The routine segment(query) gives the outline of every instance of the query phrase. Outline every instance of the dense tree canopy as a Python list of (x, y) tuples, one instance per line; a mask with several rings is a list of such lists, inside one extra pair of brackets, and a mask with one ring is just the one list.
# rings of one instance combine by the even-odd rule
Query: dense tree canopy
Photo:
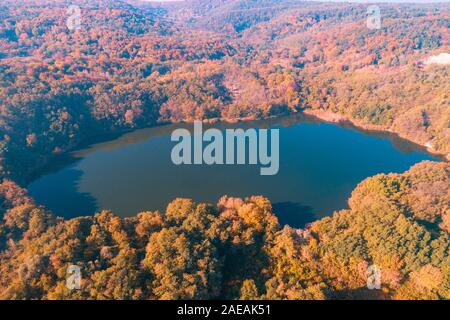
[[(8, 209), (0, 225), (1, 250), (0, 255), (0, 298), (7, 299), (210, 299), (214, 298), (271, 299), (381, 298), (386, 299), (450, 299), (450, 267), (448, 221), (450, 197), (450, 166), (446, 163), (422, 162), (403, 174), (378, 175), (362, 182), (354, 191), (349, 201), (349, 209), (337, 212), (302, 229), (280, 226), (269, 201), (262, 197), (255, 196), (244, 199), (223, 197), (216, 206), (195, 203), (188, 199), (176, 199), (168, 205), (165, 212), (144, 212), (129, 218), (121, 218), (106, 210), (92, 217), (81, 217), (68, 220), (57, 218), (43, 208), (34, 205), (25, 198), (23, 203), (5, 199), (4, 206)], [(69, 265), (79, 265), (82, 271), (81, 290), (69, 290), (66, 286), (66, 271)], [(375, 264), (381, 271), (381, 289), (367, 289), (367, 268)], [(425, 198), (420, 195), (424, 187), (430, 191)]]
[[(167, 122), (257, 119), (301, 111), (331, 114), (366, 128), (391, 131), (442, 154), (450, 154), (449, 65), (426, 62), (428, 57), (449, 51), (449, 4), (412, 5), (382, 4), (382, 28), (373, 30), (366, 27), (367, 7), (362, 4), (326, 4), (281, 0), (191, 1), (158, 5), (135, 1), (103, 0), (0, 0), (0, 299), (210, 299), (214, 298), (253, 299), (324, 299), (329, 298), (450, 299), (449, 233), (450, 229), (450, 164), (423, 162), (404, 174), (377, 175), (359, 184), (349, 200), (349, 208), (299, 230), (280, 225), (269, 200), (259, 196), (242, 199), (224, 196), (215, 206), (177, 198), (162, 212), (144, 212), (126, 219), (104, 211), (92, 216), (66, 220), (35, 204), (22, 187), (32, 171), (44, 164), (52, 154), (68, 151), (89, 137)], [(66, 284), (68, 266), (77, 264), (82, 270), (81, 290), (69, 290)], [(367, 289), (367, 269), (374, 264), (381, 269), (381, 290)], [(73, 31), (67, 25), (69, 5), (81, 7), (81, 27)]]

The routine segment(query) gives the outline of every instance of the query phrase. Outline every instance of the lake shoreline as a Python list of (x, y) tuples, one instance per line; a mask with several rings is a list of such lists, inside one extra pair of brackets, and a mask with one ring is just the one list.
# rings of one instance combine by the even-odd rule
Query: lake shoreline
[(351, 117), (333, 112), (325, 110), (303, 109), (302, 113), (315, 117), (323, 121), (330, 123), (334, 123), (338, 124), (347, 122), (358, 128), (369, 131), (382, 132), (394, 134), (400, 138), (406, 140), (410, 142), (418, 145), (426, 149), (429, 154), (440, 157), (446, 161), (450, 161), (450, 153), (446, 154), (435, 150), (430, 144), (430, 141), (424, 144), (413, 140), (395, 131), (388, 128), (384, 128), (380, 126), (368, 124), (351, 118)]
[[(405, 137), (394, 131), (379, 126), (366, 124), (344, 115), (325, 110), (303, 109), (296, 113), (279, 114), (261, 119), (257, 119), (253, 117), (229, 118), (218, 118), (204, 119), (202, 122), (206, 124), (211, 124), (222, 123), (226, 124), (247, 123), (254, 121), (275, 119), (285, 117), (291, 117), (302, 114), (315, 119), (321, 122), (330, 123), (341, 125), (349, 124), (355, 129), (370, 133), (381, 133), (392, 134), (399, 138), (423, 148), (429, 154), (437, 157), (446, 162), (450, 161), (450, 154), (444, 154), (436, 151), (424, 144), (421, 144)], [(40, 159), (38, 164), (31, 169), (21, 177), (13, 179), (18, 182), (21, 186), (26, 188), (31, 182), (40, 176), (42, 171), (54, 161), (60, 159), (69, 158), (71, 153), (86, 148), (97, 143), (102, 143), (129, 133), (139, 130), (180, 123), (191, 123), (194, 121), (181, 121), (177, 122), (165, 121), (161, 121), (154, 124), (132, 128), (120, 129), (94, 136), (88, 137), (77, 143), (71, 144), (57, 153), (52, 153)]]

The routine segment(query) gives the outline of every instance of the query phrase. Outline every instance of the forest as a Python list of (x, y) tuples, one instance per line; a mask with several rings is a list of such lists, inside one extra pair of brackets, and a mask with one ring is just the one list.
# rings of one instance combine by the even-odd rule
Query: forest
[[(33, 203), (24, 190), (9, 181), (4, 181), (0, 186), (5, 214), (0, 224), (0, 299), (281, 299), (450, 299), (450, 258), (449, 254), (450, 210), (450, 165), (444, 162), (440, 163), (426, 161), (416, 165), (403, 174), (381, 174), (364, 180), (353, 192), (349, 202), (349, 209), (340, 211), (300, 229), (280, 225), (269, 200), (257, 195), (244, 199), (223, 196), (215, 206), (180, 198), (169, 203), (165, 212), (147, 211), (128, 218), (123, 218), (108, 211), (102, 211), (92, 217), (80, 217), (67, 220), (55, 216), (44, 208)], [(80, 290), (69, 290), (66, 285), (66, 270), (71, 264), (81, 267), (82, 281)], [(372, 290), (367, 289), (367, 267), (376, 264), (381, 270), (381, 289)]]
[[(449, 51), (450, 4), (380, 4), (382, 16), (381, 29), (366, 28), (367, 6), (363, 4), (318, 3), (283, 0), (194, 0), (169, 4), (154, 4), (142, 1), (84, 0), (0, 0), (0, 299), (353, 299), (450, 299), (450, 262), (448, 254), (450, 223), (450, 164), (422, 162), (403, 174), (378, 175), (361, 182), (349, 200), (349, 207), (300, 230), (279, 224), (268, 199), (258, 196), (243, 199), (224, 196), (216, 206), (181, 198), (169, 203), (165, 212), (146, 211), (125, 219), (105, 210), (96, 215), (65, 220), (33, 202), (25, 188), (29, 175), (55, 155), (71, 150), (90, 137), (171, 122), (214, 121), (243, 121), (296, 113), (332, 114), (367, 129), (389, 131), (445, 156), (450, 156), (450, 64), (429, 63), (430, 58)], [(65, 286), (66, 268), (74, 263), (83, 269), (82, 290), (70, 291)], [(383, 281), (381, 290), (367, 290), (365, 269), (373, 263), (381, 267)], [(80, 6), (81, 26), (73, 31), (67, 25), (69, 5)]]

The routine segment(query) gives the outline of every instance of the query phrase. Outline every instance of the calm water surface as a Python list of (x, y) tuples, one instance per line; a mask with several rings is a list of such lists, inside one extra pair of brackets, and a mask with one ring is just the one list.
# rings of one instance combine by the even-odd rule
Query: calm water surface
[(223, 130), (227, 128), (280, 128), (280, 172), (274, 176), (259, 176), (260, 165), (185, 165), (179, 166), (173, 165), (170, 156), (174, 142), (170, 142), (170, 134), (177, 127), (191, 128), (193, 125), (170, 125), (144, 129), (123, 135), (107, 142), (98, 143), (55, 160), (40, 172), (28, 186), (30, 194), (40, 203), (59, 215), (67, 217), (93, 214), (100, 209), (109, 209), (122, 216), (130, 216), (145, 210), (164, 210), (168, 202), (177, 197), (192, 198), (196, 201), (215, 203), (223, 195), (239, 196), (264, 195), (273, 202), (274, 210), (282, 222), (298, 227), (324, 216), (329, 215), (335, 210), (346, 208), (346, 201), (357, 184), (367, 177), (380, 173), (403, 172), (412, 165), (423, 160), (438, 160), (419, 147), (388, 134), (362, 132), (351, 127), (325, 123), (302, 115), (283, 118), (234, 124), (220, 124), (213, 126)]

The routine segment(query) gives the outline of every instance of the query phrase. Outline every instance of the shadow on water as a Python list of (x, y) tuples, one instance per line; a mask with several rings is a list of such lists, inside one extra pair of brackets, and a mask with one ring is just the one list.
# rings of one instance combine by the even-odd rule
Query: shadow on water
[(296, 228), (303, 228), (307, 224), (317, 220), (315, 216), (311, 207), (303, 205), (298, 203), (288, 201), (286, 202), (273, 203), (273, 211), (278, 218), (281, 226), (286, 225)]
[(26, 178), (26, 184), (28, 185), (42, 177), (59, 171), (65, 168), (70, 167), (74, 167), (82, 158), (75, 156), (71, 153), (67, 152), (69, 153), (56, 154), (49, 156), (47, 163), (40, 167), (36, 170), (31, 172)]
[[(348, 121), (343, 121), (335, 124), (342, 128), (349, 129), (364, 135), (368, 137), (375, 137), (389, 140), (393, 147), (405, 154), (409, 154), (415, 152), (429, 153), (426, 147), (420, 145), (408, 140), (401, 137), (396, 133), (391, 132), (387, 131), (381, 131), (368, 129), (364, 129), (356, 126), (352, 123)], [(432, 155), (437, 159), (445, 161), (445, 156), (437, 154)]]
[[(45, 207), (57, 215), (69, 218), (86, 215), (94, 215), (98, 210), (97, 200), (89, 193), (80, 192), (78, 189), (78, 184), (84, 172), (74, 168), (72, 168), (63, 172), (62, 176), (49, 175), (44, 177), (42, 180), (37, 181), (35, 186), (33, 186), (33, 196), (37, 199), (46, 199)], [(45, 185), (45, 188), (40, 188), (40, 184)]]
[(68, 167), (73, 167), (86, 156), (94, 152), (101, 150), (107, 151), (122, 147), (131, 144), (139, 143), (155, 137), (162, 136), (169, 134), (173, 131), (173, 127), (178, 125), (160, 124), (155, 124), (154, 126), (147, 128), (137, 129), (133, 131), (127, 130), (117, 132), (101, 134), (85, 140), (69, 151), (62, 153), (50, 155), (46, 164), (31, 172), (27, 177), (25, 181), (27, 185), (42, 177), (59, 171)]

